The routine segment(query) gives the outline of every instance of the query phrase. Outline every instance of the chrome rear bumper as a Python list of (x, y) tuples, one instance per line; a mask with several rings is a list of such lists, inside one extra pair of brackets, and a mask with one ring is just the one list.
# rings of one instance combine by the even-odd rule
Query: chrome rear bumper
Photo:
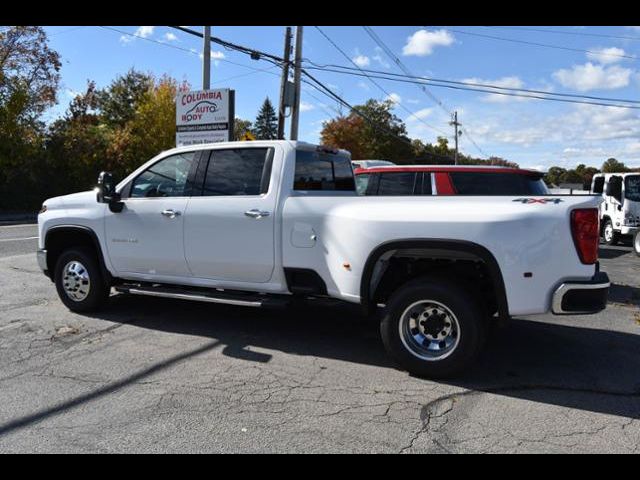
[(552, 312), (557, 315), (574, 315), (591, 314), (599, 312), (606, 308), (608, 293), (610, 282), (607, 274), (603, 272), (598, 272), (591, 280), (583, 282), (565, 282), (558, 286), (553, 295), (552, 302)]

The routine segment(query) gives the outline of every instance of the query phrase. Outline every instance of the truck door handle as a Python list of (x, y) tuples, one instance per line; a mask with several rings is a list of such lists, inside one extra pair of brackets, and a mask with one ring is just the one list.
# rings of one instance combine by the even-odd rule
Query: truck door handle
[(252, 218), (259, 219), (263, 217), (266, 217), (270, 215), (270, 212), (266, 211), (262, 211), (257, 209), (252, 209), (244, 212), (245, 216), (251, 217)]
[(181, 215), (181, 212), (179, 211), (175, 211), (172, 209), (166, 209), (161, 212), (162, 216), (163, 215), (170, 218), (174, 218), (177, 216)]

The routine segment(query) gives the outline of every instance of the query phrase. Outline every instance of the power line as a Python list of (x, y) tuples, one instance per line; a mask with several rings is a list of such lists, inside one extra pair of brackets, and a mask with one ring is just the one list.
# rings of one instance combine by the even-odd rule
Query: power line
[(460, 34), (473, 36), (508, 42), (516, 43), (548, 48), (584, 53), (601, 56), (605, 56), (629, 59), (634, 60), (638, 60), (638, 57), (630, 55), (599, 52), (571, 47), (549, 44), (528, 41), (517, 39), (477, 33), (468, 32), (455, 29), (449, 28), (450, 31)]
[[(438, 79), (434, 79), (426, 77), (406, 76), (386, 72), (374, 71), (380, 75), (368, 74), (374, 78), (383, 79), (391, 81), (436, 87), (446, 88), (499, 95), (561, 102), (579, 104), (584, 104), (619, 108), (640, 109), (640, 105), (626, 105), (594, 101), (580, 100), (562, 97), (568, 97), (591, 98), (600, 99), (606, 102), (611, 102), (615, 101), (636, 104), (640, 103), (640, 101), (624, 99), (615, 99), (603, 97), (593, 97), (569, 94), (558, 94), (550, 92), (511, 88), (485, 84)], [(340, 66), (336, 66), (341, 69), (335, 69), (319, 66), (306, 67), (312, 70), (317, 70), (357, 76), (364, 76), (364, 74), (359, 73), (348, 67)], [(522, 90), (529, 93), (521, 93), (513, 92), (513, 90)], [(366, 72), (374, 72), (371, 69)]]
[[(408, 69), (386, 44), (378, 37), (371, 27), (362, 26), (369, 35), (401, 69), (406, 75), (413, 76), (412, 72)], [(451, 110), (445, 107), (444, 103), (433, 94), (423, 85), (419, 85), (419, 88), (447, 113), (451, 116), (452, 114)], [(468, 132), (463, 128), (462, 130), (465, 135), (477, 150), (484, 156), (488, 156), (479, 146)]]
[[(459, 81), (421, 76), (406, 75), (377, 70), (358, 68), (364, 72), (388, 76), (415, 79), (421, 81), (428, 81), (453, 84), (487, 88), (519, 92), (532, 93), (553, 96), (598, 100), (614, 102), (633, 103), (640, 104), (640, 100), (627, 99), (610, 97), (593, 96), (581, 94), (560, 93), (549, 91), (512, 87), (508, 87), (484, 83), (468, 81)], [(307, 59), (307, 61), (316, 67), (328, 69), (329, 72), (331, 67), (347, 70), (356, 70), (351, 67), (333, 64), (318, 64)]]
[(501, 29), (506, 30), (527, 31), (547, 33), (568, 35), (593, 37), (617, 39), (640, 41), (640, 37), (619, 35), (603, 34), (588, 32), (582, 32), (561, 30), (543, 29), (539, 28), (523, 27), (495, 26), (482, 26), (482, 28)]
[[(315, 25), (315, 27), (333, 47), (337, 49), (342, 55), (360, 71), (365, 74), (368, 80), (380, 90), (388, 97), (391, 97), (391, 94), (372, 78), (368, 76), (362, 68), (352, 59), (319, 27)], [(423, 120), (422, 118), (418, 117), (416, 113), (399, 103), (398, 106), (410, 114), (410, 116), (415, 118), (429, 128), (447, 136), (447, 133)]]
[[(182, 51), (193, 55), (198, 53), (197, 51), (168, 43), (159, 41), (148, 37), (146, 37), (111, 27), (105, 26), (98, 26), (101, 28), (144, 40), (166, 47)], [(215, 59), (215, 60), (249, 69), (253, 71), (252, 73), (258, 73), (263, 72), (268, 73), (272, 73), (277, 76), (274, 72), (267, 71), (274, 67), (273, 66), (265, 69), (260, 69), (247, 65), (224, 59)], [(228, 78), (230, 79), (237, 78), (248, 74), (244, 74)]]

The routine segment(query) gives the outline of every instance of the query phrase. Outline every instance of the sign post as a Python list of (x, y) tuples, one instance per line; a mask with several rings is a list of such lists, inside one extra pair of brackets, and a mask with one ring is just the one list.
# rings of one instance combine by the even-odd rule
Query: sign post
[(235, 91), (230, 89), (217, 89), (215, 90), (204, 90), (184, 92), (179, 92), (176, 98), (176, 145), (181, 146), (228, 141), (232, 141), (234, 133), (234, 121)]

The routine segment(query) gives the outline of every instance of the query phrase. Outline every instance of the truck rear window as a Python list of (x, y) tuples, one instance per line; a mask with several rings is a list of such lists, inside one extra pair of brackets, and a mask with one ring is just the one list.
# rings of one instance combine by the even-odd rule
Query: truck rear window
[(549, 192), (542, 178), (537, 176), (532, 175), (508, 173), (480, 172), (451, 172), (450, 176), (457, 195), (503, 195), (507, 196), (518, 195), (541, 195), (548, 194)]
[(296, 160), (294, 184), (294, 190), (355, 191), (355, 185), (350, 158), (344, 155), (314, 151), (298, 150), (296, 153)]

